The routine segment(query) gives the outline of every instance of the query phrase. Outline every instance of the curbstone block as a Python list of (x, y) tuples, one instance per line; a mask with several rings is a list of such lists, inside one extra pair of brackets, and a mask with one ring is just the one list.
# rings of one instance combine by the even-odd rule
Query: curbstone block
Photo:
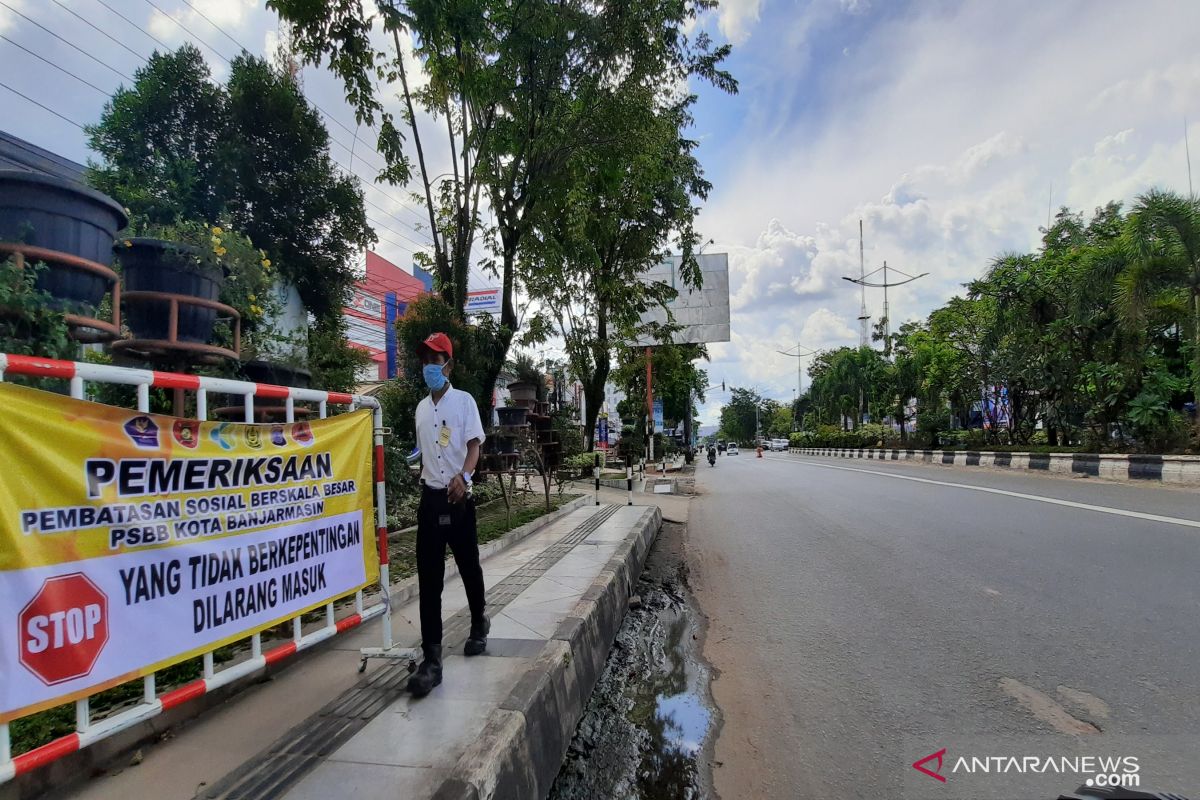
[(962, 466), (979, 466), (1038, 471), (1066, 475), (1083, 475), (1121, 481), (1146, 481), (1185, 486), (1200, 486), (1200, 456), (1181, 455), (1131, 454), (1044, 453), (996, 451), (960, 451), (864, 448), (856, 450), (840, 448), (793, 448), (792, 452), (803, 455), (882, 460), (919, 460), (923, 463)]

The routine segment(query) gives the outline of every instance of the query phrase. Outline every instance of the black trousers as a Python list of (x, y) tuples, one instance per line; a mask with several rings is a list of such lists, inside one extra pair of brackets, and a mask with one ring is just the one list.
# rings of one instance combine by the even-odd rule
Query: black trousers
[(445, 574), (445, 552), (447, 545), (452, 552), (465, 589), (469, 607), (474, 619), (484, 615), (485, 589), (479, 554), (474, 499), (468, 498), (457, 504), (450, 504), (445, 490), (423, 488), (419, 507), (416, 552), (418, 575), (420, 620), (423, 645), (440, 645), (442, 640), (441, 598)]

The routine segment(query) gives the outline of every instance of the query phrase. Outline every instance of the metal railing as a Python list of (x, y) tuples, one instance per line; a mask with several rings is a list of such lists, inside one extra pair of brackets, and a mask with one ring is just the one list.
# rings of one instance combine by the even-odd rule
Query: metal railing
[(373, 409), (373, 426), (376, 523), (380, 578), (380, 602), (364, 608), (364, 590), (354, 592), (354, 612), (337, 620), (334, 603), (350, 595), (330, 600), (324, 607), (324, 624), (317, 630), (303, 633), (301, 614), (292, 617), (292, 639), (264, 651), (261, 632), (250, 636), (250, 657), (224, 669), (216, 669), (213, 650), (202, 654), (202, 677), (160, 694), (154, 672), (142, 678), (143, 696), (138, 704), (98, 720), (92, 720), (91, 696), (75, 701), (75, 731), (13, 757), (8, 722), (0, 722), (0, 784), (120, 732), (207, 693), (226, 686), (377, 616), (382, 619), (383, 648), (364, 648), (364, 656), (408, 657), (407, 651), (395, 652), (393, 648), (388, 593), (389, 587), (382, 408), (374, 397), (184, 374), (0, 353), (0, 382), (10, 375), (67, 380), (71, 397), (83, 401), (88, 383), (136, 386), (136, 411), (149, 412), (151, 387), (195, 392), (197, 420), (206, 420), (209, 392), (243, 396), (245, 421), (254, 422), (255, 398), (285, 400), (286, 422), (295, 422), (295, 402), (317, 403), (319, 418), (327, 418), (329, 406), (345, 406), (349, 412), (363, 407)]

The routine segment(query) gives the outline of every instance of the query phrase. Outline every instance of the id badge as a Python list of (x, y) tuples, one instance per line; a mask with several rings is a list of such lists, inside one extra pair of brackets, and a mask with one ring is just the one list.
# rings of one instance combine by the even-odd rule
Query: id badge
[(438, 445), (444, 448), (450, 444), (451, 434), (449, 427), (443, 424), (440, 430), (438, 440)]
[(439, 526), (446, 527), (451, 526), (451, 515), (447, 514), (440, 514), (438, 517), (438, 522)]

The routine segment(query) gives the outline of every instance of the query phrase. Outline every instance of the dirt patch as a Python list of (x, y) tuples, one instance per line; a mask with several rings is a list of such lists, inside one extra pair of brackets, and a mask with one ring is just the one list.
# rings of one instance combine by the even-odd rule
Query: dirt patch
[(684, 544), (686, 526), (666, 521), (649, 555), (628, 612), (550, 795), (552, 800), (589, 800), (596, 797), (619, 797), (661, 800), (706, 797), (712, 795), (706, 755), (719, 720), (709, 693), (710, 669), (701, 660), (705, 623), (688, 588)]
[(1012, 678), (1004, 678), (999, 681), (999, 689), (1014, 699), (1034, 717), (1048, 724), (1060, 732), (1069, 735), (1088, 735), (1101, 733), (1097, 727), (1072, 715), (1060, 704), (1044, 693)]

